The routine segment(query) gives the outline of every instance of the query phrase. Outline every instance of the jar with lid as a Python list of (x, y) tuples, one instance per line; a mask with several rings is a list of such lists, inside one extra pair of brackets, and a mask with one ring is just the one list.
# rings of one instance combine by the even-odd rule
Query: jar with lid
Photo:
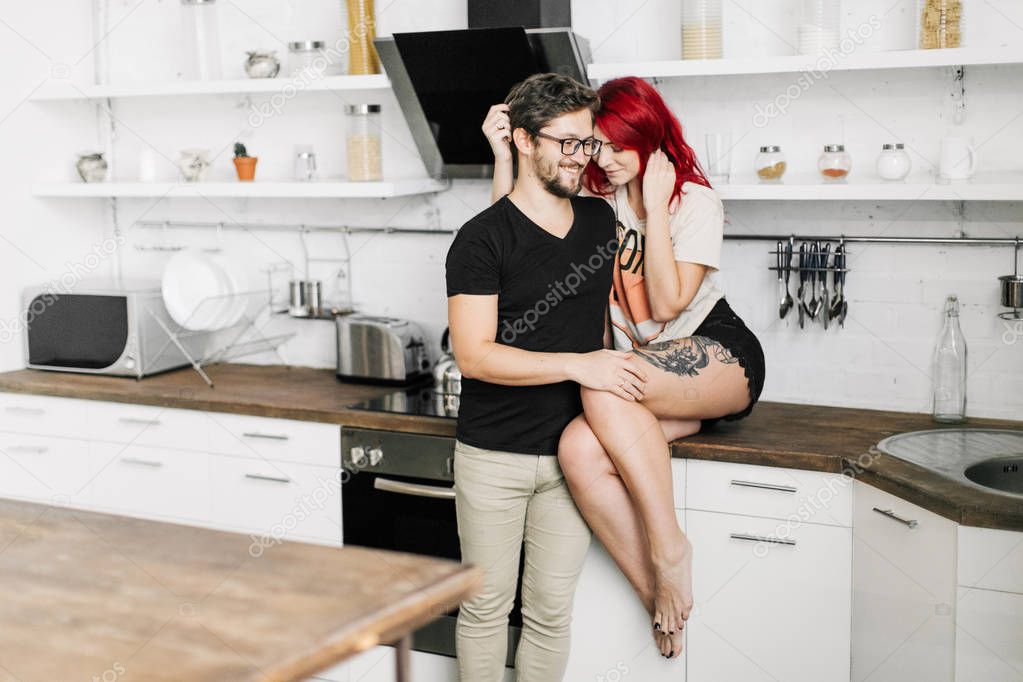
[(919, 48), (927, 49), (953, 48), (962, 46), (962, 16), (964, 3), (960, 0), (918, 0), (919, 33)]
[(682, 11), (682, 59), (714, 59), (722, 57), (722, 0), (683, 0)]
[(289, 55), (288, 62), (288, 69), (290, 76), (294, 77), (305, 74), (309, 77), (339, 75), (344, 72), (344, 65), (342, 61), (343, 54), (336, 50), (328, 52), (325, 41), (312, 40), (288, 42)]
[(218, 20), (217, 15), (216, 0), (181, 0), (182, 38), (182, 73), (185, 78), (195, 80), (216, 80), (222, 78), (222, 71)]
[(346, 144), (347, 168), (347, 179), (354, 182), (365, 181), (378, 181), (382, 179), (382, 151), (380, 118), (381, 106), (374, 104), (360, 104), (345, 106), (347, 135)]
[(837, 49), (839, 44), (840, 16), (840, 0), (803, 0), (801, 20), (797, 30), (798, 38), (798, 49), (801, 54), (808, 55), (817, 55), (827, 49)]
[(755, 161), (755, 168), (759, 181), (763, 183), (779, 183), (786, 170), (787, 165), (785, 157), (781, 150), (780, 146), (771, 145), (761, 147)]
[(823, 152), (818, 160), (818, 169), (825, 182), (844, 182), (852, 168), (851, 156), (845, 150), (844, 145), (838, 144), (825, 145)]
[(911, 160), (902, 143), (887, 143), (882, 145), (882, 150), (877, 160), (876, 167), (879, 177), (886, 181), (903, 181), (911, 170)]

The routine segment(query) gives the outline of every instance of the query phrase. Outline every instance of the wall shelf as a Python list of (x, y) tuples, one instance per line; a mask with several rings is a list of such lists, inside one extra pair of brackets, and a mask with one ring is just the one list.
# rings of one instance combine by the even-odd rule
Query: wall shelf
[(832, 59), (804, 55), (754, 58), (698, 60), (675, 60), (589, 64), (588, 74), (591, 79), (602, 80), (629, 75), (647, 78), (661, 78), (784, 73), (794, 73), (822, 69), (828, 71), (847, 71), (1004, 64), (1023, 64), (1023, 46), (1007, 47), (959, 48), (924, 50), (885, 51), (853, 53)]
[(979, 175), (970, 181), (936, 184), (930, 176), (909, 177), (906, 182), (889, 183), (870, 178), (859, 181), (854, 176), (845, 184), (824, 184), (813, 177), (786, 177), (784, 184), (761, 184), (750, 178), (740, 178), (730, 183), (716, 183), (714, 187), (724, 201), (756, 200), (813, 201), (843, 200), (848, 201), (1023, 201), (1023, 172)]
[(380, 182), (353, 182), (331, 181), (307, 182), (279, 181), (178, 183), (180, 182), (114, 182), (92, 183), (75, 182), (38, 184), (33, 187), (33, 195), (37, 197), (64, 198), (290, 198), (306, 199), (327, 198), (385, 198), (439, 192), (448, 188), (448, 182), (427, 178), (415, 178)]
[(330, 76), (306, 80), (290, 77), (280, 77), (272, 79), (247, 79), (198, 81), (142, 82), (106, 85), (79, 85), (66, 81), (53, 81), (38, 90), (29, 100), (36, 101), (80, 100), (170, 96), (207, 95), (264, 94), (302, 92), (363, 91), (389, 89), (391, 84), (385, 74), (371, 75), (352, 75)]

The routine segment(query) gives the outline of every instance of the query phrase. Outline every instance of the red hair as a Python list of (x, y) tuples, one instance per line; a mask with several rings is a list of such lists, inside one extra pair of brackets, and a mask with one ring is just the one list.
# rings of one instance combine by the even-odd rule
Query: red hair
[[(672, 198), (681, 196), (683, 183), (690, 182), (711, 187), (697, 160), (695, 152), (685, 141), (680, 123), (655, 88), (638, 77), (624, 77), (609, 81), (599, 88), (600, 106), (594, 121), (616, 146), (638, 152), (640, 162), (639, 178), (643, 177), (650, 154), (657, 149), (663, 150), (675, 168), (676, 180)], [(588, 190), (599, 195), (608, 195), (614, 190), (604, 172), (595, 162), (586, 165), (584, 180)]]

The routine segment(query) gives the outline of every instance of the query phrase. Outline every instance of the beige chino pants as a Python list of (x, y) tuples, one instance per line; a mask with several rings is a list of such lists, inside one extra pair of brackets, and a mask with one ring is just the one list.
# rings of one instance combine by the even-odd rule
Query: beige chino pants
[(501, 682), (507, 653), (507, 628), (517, 586), (520, 554), (525, 547), (522, 599), (523, 633), (515, 656), (516, 682), (555, 682), (562, 680), (568, 660), (573, 596), (589, 544), (590, 531), (573, 502), (555, 456), (535, 456), (487, 450), (456, 442), (454, 469), (457, 516), (463, 561), (482, 567), (485, 577), (481, 593), (461, 605), (457, 626), (457, 650), (461, 682)]

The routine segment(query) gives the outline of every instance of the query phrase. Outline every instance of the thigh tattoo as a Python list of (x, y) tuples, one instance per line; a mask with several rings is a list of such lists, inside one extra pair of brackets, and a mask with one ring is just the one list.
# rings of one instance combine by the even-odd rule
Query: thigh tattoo
[(739, 360), (718, 342), (707, 337), (694, 336), (687, 338), (652, 344), (633, 350), (634, 353), (656, 367), (668, 372), (682, 376), (696, 376), (709, 365), (712, 358), (723, 364), (735, 364)]

